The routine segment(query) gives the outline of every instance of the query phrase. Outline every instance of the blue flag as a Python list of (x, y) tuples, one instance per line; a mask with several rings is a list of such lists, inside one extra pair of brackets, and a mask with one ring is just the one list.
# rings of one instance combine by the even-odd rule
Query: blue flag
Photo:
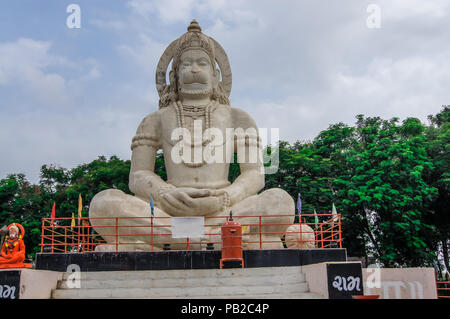
[(154, 204), (152, 195), (150, 195), (150, 200), (151, 214), (153, 218), (154, 216)]
[(298, 214), (300, 218), (301, 215), (301, 211), (302, 205), (301, 200), (300, 193), (298, 193), (298, 197), (297, 204)]

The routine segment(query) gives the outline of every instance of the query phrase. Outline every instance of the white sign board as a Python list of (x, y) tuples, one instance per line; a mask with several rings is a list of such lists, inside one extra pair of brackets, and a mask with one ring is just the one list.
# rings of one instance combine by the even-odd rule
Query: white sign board
[(171, 222), (172, 238), (199, 238), (204, 236), (204, 217), (172, 217)]

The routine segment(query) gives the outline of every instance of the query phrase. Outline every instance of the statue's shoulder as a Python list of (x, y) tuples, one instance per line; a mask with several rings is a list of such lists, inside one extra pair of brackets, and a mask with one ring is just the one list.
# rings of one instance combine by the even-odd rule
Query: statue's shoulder
[(133, 138), (131, 148), (132, 150), (138, 146), (151, 146), (159, 148), (161, 147), (161, 109), (148, 115), (142, 120), (137, 129), (136, 134)]
[(139, 125), (137, 131), (137, 133), (147, 133), (159, 131), (161, 127), (161, 116), (162, 110), (158, 110), (150, 114), (145, 117), (144, 118)]
[(230, 107), (231, 111), (231, 114), (233, 122), (235, 128), (241, 128), (245, 129), (251, 127), (257, 128), (256, 122), (254, 120), (247, 112), (243, 110), (238, 108)]

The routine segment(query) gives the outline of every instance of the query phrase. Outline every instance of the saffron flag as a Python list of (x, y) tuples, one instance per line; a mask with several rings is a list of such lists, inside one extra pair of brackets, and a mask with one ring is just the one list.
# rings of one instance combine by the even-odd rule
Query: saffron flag
[(54, 226), (55, 222), (55, 202), (54, 202), (52, 207), (51, 218), (51, 225)]
[(72, 229), (76, 226), (74, 213), (72, 213), (71, 230)]
[(151, 212), (151, 216), (154, 217), (154, 204), (152, 195), (150, 193), (150, 202)]
[(80, 225), (80, 223), (82, 216), (82, 199), (81, 194), (79, 194), (78, 207), (78, 225)]

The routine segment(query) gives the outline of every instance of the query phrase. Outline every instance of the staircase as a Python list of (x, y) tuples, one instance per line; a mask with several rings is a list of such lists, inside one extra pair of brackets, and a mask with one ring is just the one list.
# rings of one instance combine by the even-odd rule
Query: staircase
[(152, 299), (161, 298), (167, 299), (174, 298), (198, 298), (209, 299), (256, 298), (260, 299), (265, 298), (320, 298), (320, 296), (309, 292), (308, 285), (300, 267), (266, 267), (262, 268), (205, 269), (187, 270), (120, 271), (86, 272), (81, 273), (81, 288), (69, 288), (67, 280), (71, 273), (65, 273), (57, 285), (57, 289), (52, 291), (52, 298), (57, 299), (121, 298), (148, 298)]

